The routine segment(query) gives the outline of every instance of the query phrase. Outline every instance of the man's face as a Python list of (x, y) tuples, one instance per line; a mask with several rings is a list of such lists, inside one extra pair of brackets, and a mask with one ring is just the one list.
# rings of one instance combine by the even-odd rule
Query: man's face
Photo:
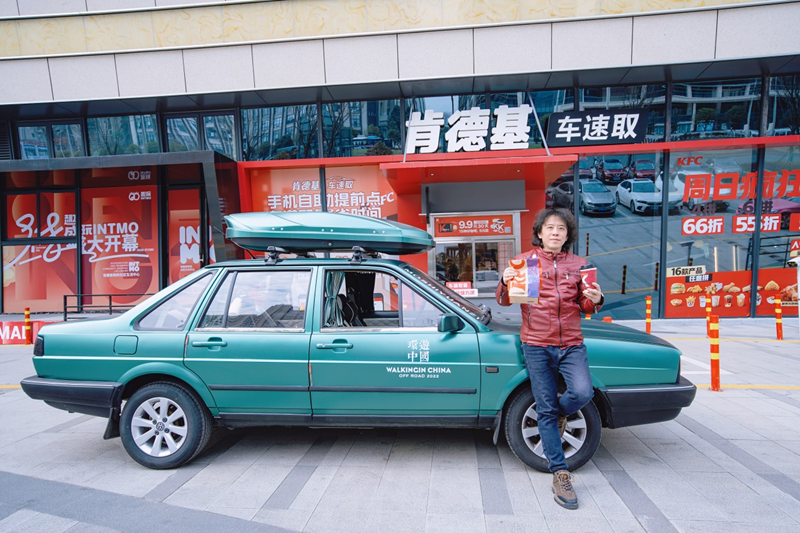
[(555, 253), (560, 252), (568, 237), (568, 231), (567, 224), (559, 217), (555, 215), (551, 215), (546, 219), (541, 231), (537, 234), (542, 243), (542, 247), (546, 250)]

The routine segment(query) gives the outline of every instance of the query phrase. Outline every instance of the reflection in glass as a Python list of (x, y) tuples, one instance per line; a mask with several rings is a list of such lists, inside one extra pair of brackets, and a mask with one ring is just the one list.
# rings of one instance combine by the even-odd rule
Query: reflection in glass
[(322, 104), (323, 116), (324, 157), (332, 157), (374, 155), (389, 155), (401, 152), (400, 100), (381, 100), (379, 101), (363, 101)]
[(245, 161), (311, 158), (318, 157), (317, 136), (317, 105), (294, 106), (251, 109), (242, 109), (242, 131), (243, 157)]
[(160, 151), (158, 133), (158, 127), (155, 115), (131, 115), (125, 116), (88, 118), (89, 146), (91, 155), (113, 155), (147, 153), (156, 153)]
[(695, 139), (757, 136), (761, 109), (760, 101), (761, 95), (761, 78), (745, 78), (737, 80), (720, 80), (711, 82), (673, 83), (672, 136), (671, 140), (691, 140)]
[(672, 276), (667, 278), (665, 312), (667, 317), (702, 317), (706, 303), (710, 304), (714, 313), (720, 316), (749, 316), (751, 255), (753, 231), (748, 226), (748, 218), (755, 196), (755, 150), (735, 150), (673, 153), (670, 160), (670, 192), (674, 186), (681, 199), (679, 210), (670, 211), (668, 221), (667, 267), (699, 267), (703, 277)]
[(232, 159), (236, 159), (235, 153), (233, 133), (234, 129), (234, 115), (215, 115), (203, 117), (205, 141), (205, 147), (227, 156)]
[(767, 136), (796, 135), (800, 133), (800, 74), (792, 76), (776, 76), (770, 78), (770, 103), (768, 124)]
[(609, 87), (595, 87), (581, 88), (579, 92), (580, 100), (580, 110), (585, 111), (604, 109), (646, 108), (648, 112), (648, 123), (646, 133), (648, 142), (664, 141), (665, 111), (666, 88), (664, 84), (644, 85)]
[(166, 120), (167, 128), (167, 132), (168, 148), (170, 152), (194, 151), (199, 149), (198, 128), (197, 117), (181, 117), (179, 118), (170, 118)]
[(82, 130), (80, 124), (57, 124), (52, 126), (52, 130), (54, 154), (56, 158), (69, 157), (80, 157), (84, 155)]
[(18, 128), (20, 143), (20, 151), (22, 159), (46, 159), (50, 157), (49, 154), (47, 134), (47, 126), (26, 126)]
[(787, 263), (790, 253), (791, 243), (800, 238), (800, 155), (797, 147), (766, 148), (767, 169), (764, 176), (762, 208), (762, 219), (760, 239), (758, 283), (761, 288), (762, 303), (757, 308), (757, 315), (774, 315), (775, 299), (781, 298), (783, 315), (796, 315), (798, 311), (798, 290), (796, 268)]
[[(513, 108), (525, 105), (530, 105), (532, 98), (543, 129), (546, 118), (554, 112), (570, 111), (573, 107), (573, 101), (567, 102), (567, 93), (571, 94), (571, 90), (546, 91), (501, 93), (491, 93), (492, 125), (495, 124), (494, 110), (503, 105)], [(539, 148), (543, 146), (541, 137), (533, 112), (528, 117), (527, 125), (530, 129), (528, 143), (529, 148)]]

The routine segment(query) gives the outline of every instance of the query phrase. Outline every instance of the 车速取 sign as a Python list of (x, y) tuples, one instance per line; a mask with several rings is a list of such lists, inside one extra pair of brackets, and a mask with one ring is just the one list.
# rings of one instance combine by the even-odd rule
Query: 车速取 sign
[(564, 113), (552, 113), (547, 120), (546, 135), (548, 146), (553, 147), (641, 143), (646, 142), (646, 130), (648, 117), (646, 109), (630, 108), (629, 109), (613, 110), (576, 111)]

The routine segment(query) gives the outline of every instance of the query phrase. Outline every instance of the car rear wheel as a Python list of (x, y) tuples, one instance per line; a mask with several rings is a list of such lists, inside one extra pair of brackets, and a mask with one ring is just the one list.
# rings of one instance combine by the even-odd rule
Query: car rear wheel
[[(510, 402), (506, 411), (504, 428), (507, 441), (512, 452), (524, 463), (534, 469), (544, 472), (549, 472), (548, 465), (539, 433), (535, 403), (531, 390), (527, 386), (518, 392)], [(568, 417), (566, 429), (562, 438), (562, 445), (569, 470), (574, 470), (582, 466), (591, 459), (599, 446), (602, 424), (597, 408), (593, 402), (589, 403), (576, 413)]]
[(167, 469), (180, 467), (188, 462), (201, 452), (208, 442), (212, 427), (212, 420), (209, 412), (193, 392), (180, 385), (167, 382), (157, 382), (145, 386), (134, 393), (125, 405), (120, 421), (121, 440), (127, 452), (137, 462), (151, 469)]

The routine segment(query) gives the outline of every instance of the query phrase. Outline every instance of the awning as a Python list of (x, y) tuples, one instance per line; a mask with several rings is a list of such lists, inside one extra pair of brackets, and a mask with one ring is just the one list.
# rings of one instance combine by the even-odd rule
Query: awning
[(433, 183), (447, 183), (516, 180), (524, 180), (526, 190), (543, 190), (578, 161), (578, 156), (573, 154), (546, 156), (492, 157), (484, 151), (479, 158), (474, 154), (452, 154), (446, 159), (431, 159), (400, 162), (382, 163), (379, 167), (397, 194), (408, 194), (419, 193), (421, 185)]

